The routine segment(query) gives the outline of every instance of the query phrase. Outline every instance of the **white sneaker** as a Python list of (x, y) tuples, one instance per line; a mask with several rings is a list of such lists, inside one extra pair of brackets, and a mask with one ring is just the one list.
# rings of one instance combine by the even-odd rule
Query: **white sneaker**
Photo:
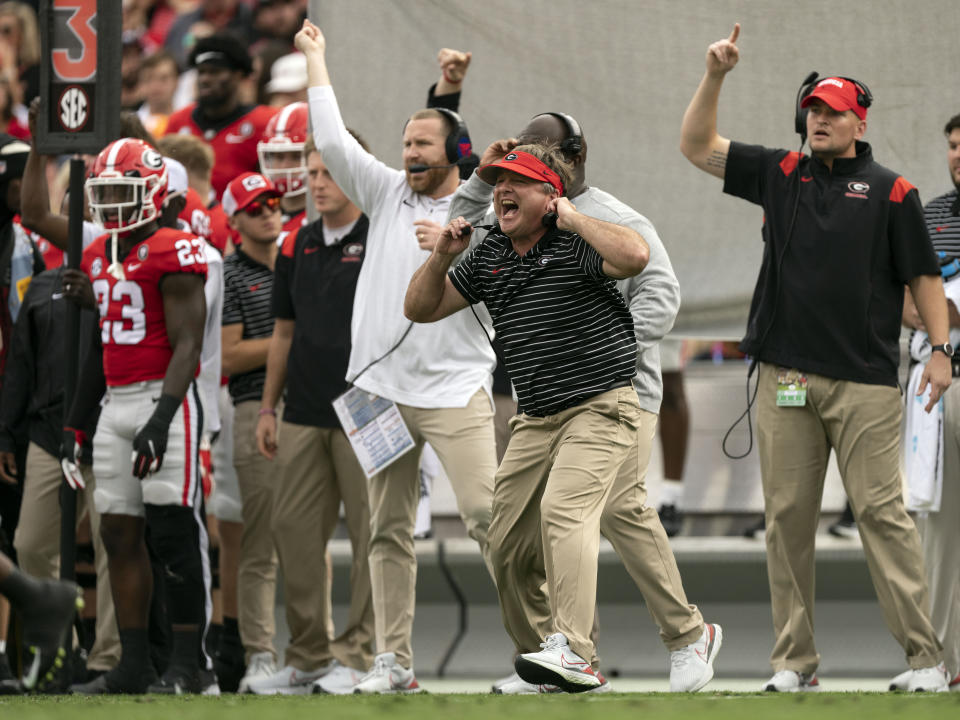
[(521, 654), (516, 660), (515, 665), (517, 672), (524, 681), (533, 684), (544, 684), (555, 685), (567, 692), (583, 692), (599, 686), (601, 682), (589, 663), (570, 649), (566, 636), (559, 632), (547, 637), (540, 652)]
[(335, 661), (335, 667), (328, 673), (314, 682), (312, 692), (316, 694), (350, 694), (364, 676), (363, 672), (343, 665)]
[(333, 669), (332, 663), (311, 671), (302, 671), (291, 666), (287, 666), (272, 674), (251, 678), (246, 685), (246, 691), (258, 695), (289, 695), (310, 694), (314, 682), (325, 675)]
[(762, 691), (779, 692), (815, 692), (820, 690), (819, 682), (815, 673), (806, 674), (788, 670), (782, 670), (775, 673), (773, 677), (762, 686)]
[(250, 692), (249, 687), (250, 681), (256, 678), (260, 679), (272, 676), (277, 672), (276, 665), (272, 653), (268, 652), (252, 653), (244, 675), (239, 684), (237, 692), (241, 694)]
[(912, 669), (900, 674), (891, 680), (889, 689), (893, 691), (920, 692), (947, 692), (949, 688), (949, 677), (943, 662), (936, 666), (919, 669)]
[(491, 691), (495, 694), (499, 694), (498, 689), (508, 684), (512, 684), (518, 681), (523, 681), (515, 671), (509, 675), (496, 680), (491, 687)]
[[(514, 695), (531, 694), (552, 694), (565, 692), (559, 687), (552, 684), (532, 684), (525, 681), (517, 675), (511, 682), (503, 682), (493, 690), (494, 694)], [(612, 691), (612, 687), (602, 673), (598, 671), (596, 676), (601, 680), (601, 684), (585, 692), (590, 693), (603, 693)]]
[(418, 684), (412, 669), (405, 669), (396, 662), (395, 653), (389, 652), (375, 656), (374, 666), (353, 688), (353, 694), (369, 694), (420, 693), (421, 689)]
[(705, 623), (703, 631), (698, 640), (680, 649), (671, 652), (670, 692), (695, 692), (701, 689), (712, 679), (714, 674), (713, 663), (722, 645), (723, 632), (719, 625)]

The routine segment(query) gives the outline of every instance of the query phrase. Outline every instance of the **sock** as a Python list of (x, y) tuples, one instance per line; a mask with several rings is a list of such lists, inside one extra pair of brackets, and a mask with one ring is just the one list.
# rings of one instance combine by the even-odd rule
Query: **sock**
[(7, 642), (5, 639), (0, 639), (0, 655), (4, 654), (6, 652), (6, 648)]
[(231, 639), (235, 638), (239, 639), (239, 634), (238, 619), (224, 616), (223, 619), (222, 633), (223, 637)]
[(671, 505), (678, 507), (683, 495), (683, 485), (682, 481), (664, 478), (661, 484), (660, 493), (660, 506)]
[(121, 646), (121, 660), (118, 669), (122, 666), (130, 669), (138, 674), (142, 674), (144, 668), (150, 665), (150, 649), (148, 631), (144, 629), (119, 629), (119, 634)]
[(42, 584), (32, 577), (13, 567), (7, 577), (0, 581), (0, 592), (9, 600), (11, 604), (21, 611), (35, 602), (42, 596), (43, 590)]
[(180, 669), (199, 671), (199, 657), (200, 637), (199, 628), (189, 630), (173, 630), (173, 648), (169, 667), (176, 667)]

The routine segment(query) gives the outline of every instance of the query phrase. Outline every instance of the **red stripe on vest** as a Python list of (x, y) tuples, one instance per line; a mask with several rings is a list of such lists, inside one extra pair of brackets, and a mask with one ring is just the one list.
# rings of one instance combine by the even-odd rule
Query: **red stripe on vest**
[(907, 194), (915, 187), (901, 176), (900, 175), (895, 182), (891, 190), (889, 198), (892, 202), (901, 203)]
[(789, 152), (781, 161), (779, 164), (784, 175), (789, 176), (796, 168), (800, 158), (800, 154), (797, 152)]

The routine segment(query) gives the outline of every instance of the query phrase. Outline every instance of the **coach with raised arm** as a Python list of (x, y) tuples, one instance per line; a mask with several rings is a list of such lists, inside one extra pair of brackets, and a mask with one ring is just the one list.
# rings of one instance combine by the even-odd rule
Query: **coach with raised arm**
[(811, 156), (730, 141), (716, 132), (719, 93), (725, 76), (738, 62), (739, 23), (729, 37), (708, 46), (705, 74), (682, 119), (681, 151), (696, 167), (723, 180), (725, 192), (763, 207), (765, 251), (741, 350), (760, 360), (757, 415), (761, 472), (765, 504), (767, 559), (775, 637), (771, 660), (775, 675), (762, 686), (767, 691), (818, 691), (816, 672), (820, 658), (814, 643), (814, 545), (827, 462), (832, 448), (857, 522), (870, 572), (889, 629), (905, 651), (910, 670), (894, 680), (890, 689), (938, 691), (947, 687), (941, 646), (929, 621), (929, 602), (918, 533), (904, 506), (900, 470), (900, 423), (902, 408), (898, 386), (899, 340), (905, 285), (909, 286), (934, 348), (917, 393), (931, 386), (925, 409), (931, 410), (951, 381), (947, 310), (940, 272), (925, 226), (917, 190), (906, 179), (874, 162), (870, 146), (863, 141), (872, 96), (865, 84), (849, 77), (809, 75), (798, 93), (796, 128), (804, 140), (809, 136)]

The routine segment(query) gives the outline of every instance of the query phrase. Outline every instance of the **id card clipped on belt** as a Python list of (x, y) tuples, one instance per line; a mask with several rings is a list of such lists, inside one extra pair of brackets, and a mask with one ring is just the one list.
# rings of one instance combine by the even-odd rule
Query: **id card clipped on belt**
[(335, 411), (354, 452), (367, 478), (372, 477), (414, 447), (414, 442), (396, 404), (392, 401), (354, 387), (332, 401)]
[(776, 403), (777, 407), (803, 407), (806, 403), (808, 378), (799, 370), (787, 368), (778, 368)]

